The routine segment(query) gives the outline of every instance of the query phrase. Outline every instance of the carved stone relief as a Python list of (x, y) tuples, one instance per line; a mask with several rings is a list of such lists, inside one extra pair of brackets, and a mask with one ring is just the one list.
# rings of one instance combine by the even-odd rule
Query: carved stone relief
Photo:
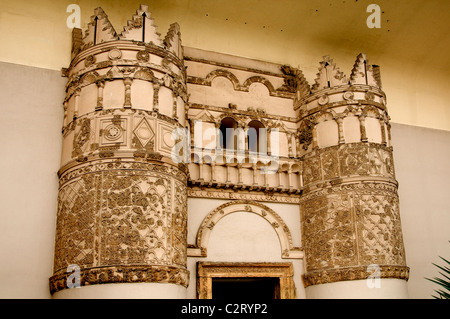
[[(407, 279), (409, 270), (406, 265), (398, 206), (398, 200), (395, 187), (381, 184), (383, 183), (362, 184), (357, 183), (333, 187), (310, 193), (301, 199), (302, 239), (305, 255), (307, 272), (304, 276), (305, 285), (337, 281), (353, 272), (353, 279), (365, 279), (371, 274), (366, 268), (371, 264), (378, 264), (386, 269), (395, 268), (401, 270), (403, 280)], [(387, 272), (382, 274), (383, 279), (389, 277)], [(365, 267), (366, 271), (361, 271)]]
[[(124, 170), (120, 169), (110, 169), (98, 170), (91, 165), (92, 172), (80, 174), (76, 170), (71, 173), (73, 177), (64, 180), (59, 192), (54, 274), (51, 280), (52, 293), (56, 291), (61, 283), (66, 277), (66, 268), (73, 263), (79, 265), (82, 271), (82, 285), (94, 284), (100, 279), (93, 274), (109, 273), (108, 278), (102, 282), (132, 282), (137, 281), (160, 282), (169, 282), (186, 286), (188, 281), (188, 273), (186, 269), (186, 233), (187, 209), (186, 205), (187, 195), (185, 178), (178, 180), (182, 174), (176, 173), (175, 177), (169, 174), (170, 170), (162, 166), (150, 164), (142, 164), (141, 169)], [(140, 278), (124, 277), (129, 271), (138, 273)], [(87, 171), (81, 167), (82, 173)]]
[(304, 156), (304, 165), (303, 180), (305, 186), (322, 181), (355, 176), (376, 176), (383, 177), (394, 182), (394, 172), (392, 156), (392, 150), (382, 145), (373, 143), (351, 143), (315, 150)]

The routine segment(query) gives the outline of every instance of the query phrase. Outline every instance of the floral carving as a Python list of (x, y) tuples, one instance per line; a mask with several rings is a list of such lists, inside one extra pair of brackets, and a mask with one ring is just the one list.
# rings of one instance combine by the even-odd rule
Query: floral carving
[[(169, 280), (165, 277), (159, 281), (186, 285), (186, 230), (187, 212), (186, 199), (187, 193), (186, 184), (174, 179), (170, 175), (158, 173), (158, 171), (108, 169), (101, 171), (94, 171), (69, 180), (61, 186), (58, 203), (57, 227), (54, 270), (56, 274), (51, 279), (51, 285), (65, 276), (66, 267), (71, 264), (79, 265), (84, 275), (85, 284), (95, 284), (99, 279), (92, 279), (94, 273), (107, 272), (106, 268), (113, 266), (116, 272), (129, 271), (131, 265), (137, 265), (139, 272), (147, 273), (151, 269), (159, 272), (157, 265), (178, 271), (183, 279)], [(144, 281), (159, 282), (158, 276), (145, 277)], [(111, 282), (129, 282), (125, 279), (113, 276)]]
[(306, 285), (344, 280), (361, 279), (367, 278), (370, 274), (363, 270), (370, 264), (378, 264), (382, 267), (398, 267), (393, 273), (382, 275), (387, 278), (408, 278), (409, 270), (406, 265), (401, 228), (397, 195), (395, 190), (387, 188), (383, 189), (381, 183), (366, 185), (358, 183), (329, 188), (310, 193), (301, 200), (302, 238), (306, 261), (307, 271), (303, 278)]

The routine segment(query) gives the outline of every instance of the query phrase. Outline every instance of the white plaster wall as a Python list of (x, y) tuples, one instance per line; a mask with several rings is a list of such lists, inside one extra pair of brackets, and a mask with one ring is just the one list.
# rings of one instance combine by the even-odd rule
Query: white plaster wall
[(434, 290), (439, 288), (434, 284), (425, 279), (440, 276), (436, 267), (431, 264), (445, 265), (439, 257), (440, 255), (450, 261), (450, 198), (449, 194), (450, 168), (450, 132), (417, 127), (393, 123), (391, 129), (393, 152), (396, 175), (399, 185), (400, 214), (405, 245), (407, 264), (410, 268), (410, 278), (408, 282), (409, 298), (431, 298), (435, 294)]
[(306, 289), (306, 295), (308, 299), (403, 299), (408, 298), (407, 284), (406, 281), (398, 279), (370, 279), (366, 280), (345, 281), (311, 286)]
[(63, 120), (63, 106), (65, 78), (57, 71), (28, 67), (5, 63), (0, 63), (0, 90), (1, 94), (0, 105), (0, 144), (2, 148), (0, 162), (0, 298), (50, 298), (48, 279), (52, 274), (58, 181), (57, 172), (59, 168), (62, 143), (61, 131)]
[(94, 285), (62, 290), (54, 294), (53, 298), (56, 299), (186, 299), (186, 288), (182, 286), (173, 284), (163, 283), (123, 283), (119, 284), (108, 284)]

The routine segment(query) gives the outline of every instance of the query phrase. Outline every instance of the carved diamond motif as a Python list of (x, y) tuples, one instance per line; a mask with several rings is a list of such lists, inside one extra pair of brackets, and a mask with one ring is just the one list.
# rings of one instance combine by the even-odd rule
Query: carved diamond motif
[(155, 135), (150, 125), (145, 118), (138, 125), (133, 132), (138, 139), (142, 146), (145, 147), (149, 141), (153, 140), (153, 139)]

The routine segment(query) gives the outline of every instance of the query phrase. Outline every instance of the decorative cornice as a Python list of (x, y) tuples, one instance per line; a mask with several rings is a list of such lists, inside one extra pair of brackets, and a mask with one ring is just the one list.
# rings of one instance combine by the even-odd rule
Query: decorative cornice
[(300, 203), (301, 196), (300, 195), (301, 192), (285, 193), (270, 192), (259, 190), (236, 190), (231, 187), (229, 188), (224, 188), (220, 189), (216, 188), (200, 187), (192, 185), (188, 188), (188, 196), (194, 198), (202, 198), (236, 200), (248, 200), (262, 202), (272, 202), (279, 203), (296, 204)]

